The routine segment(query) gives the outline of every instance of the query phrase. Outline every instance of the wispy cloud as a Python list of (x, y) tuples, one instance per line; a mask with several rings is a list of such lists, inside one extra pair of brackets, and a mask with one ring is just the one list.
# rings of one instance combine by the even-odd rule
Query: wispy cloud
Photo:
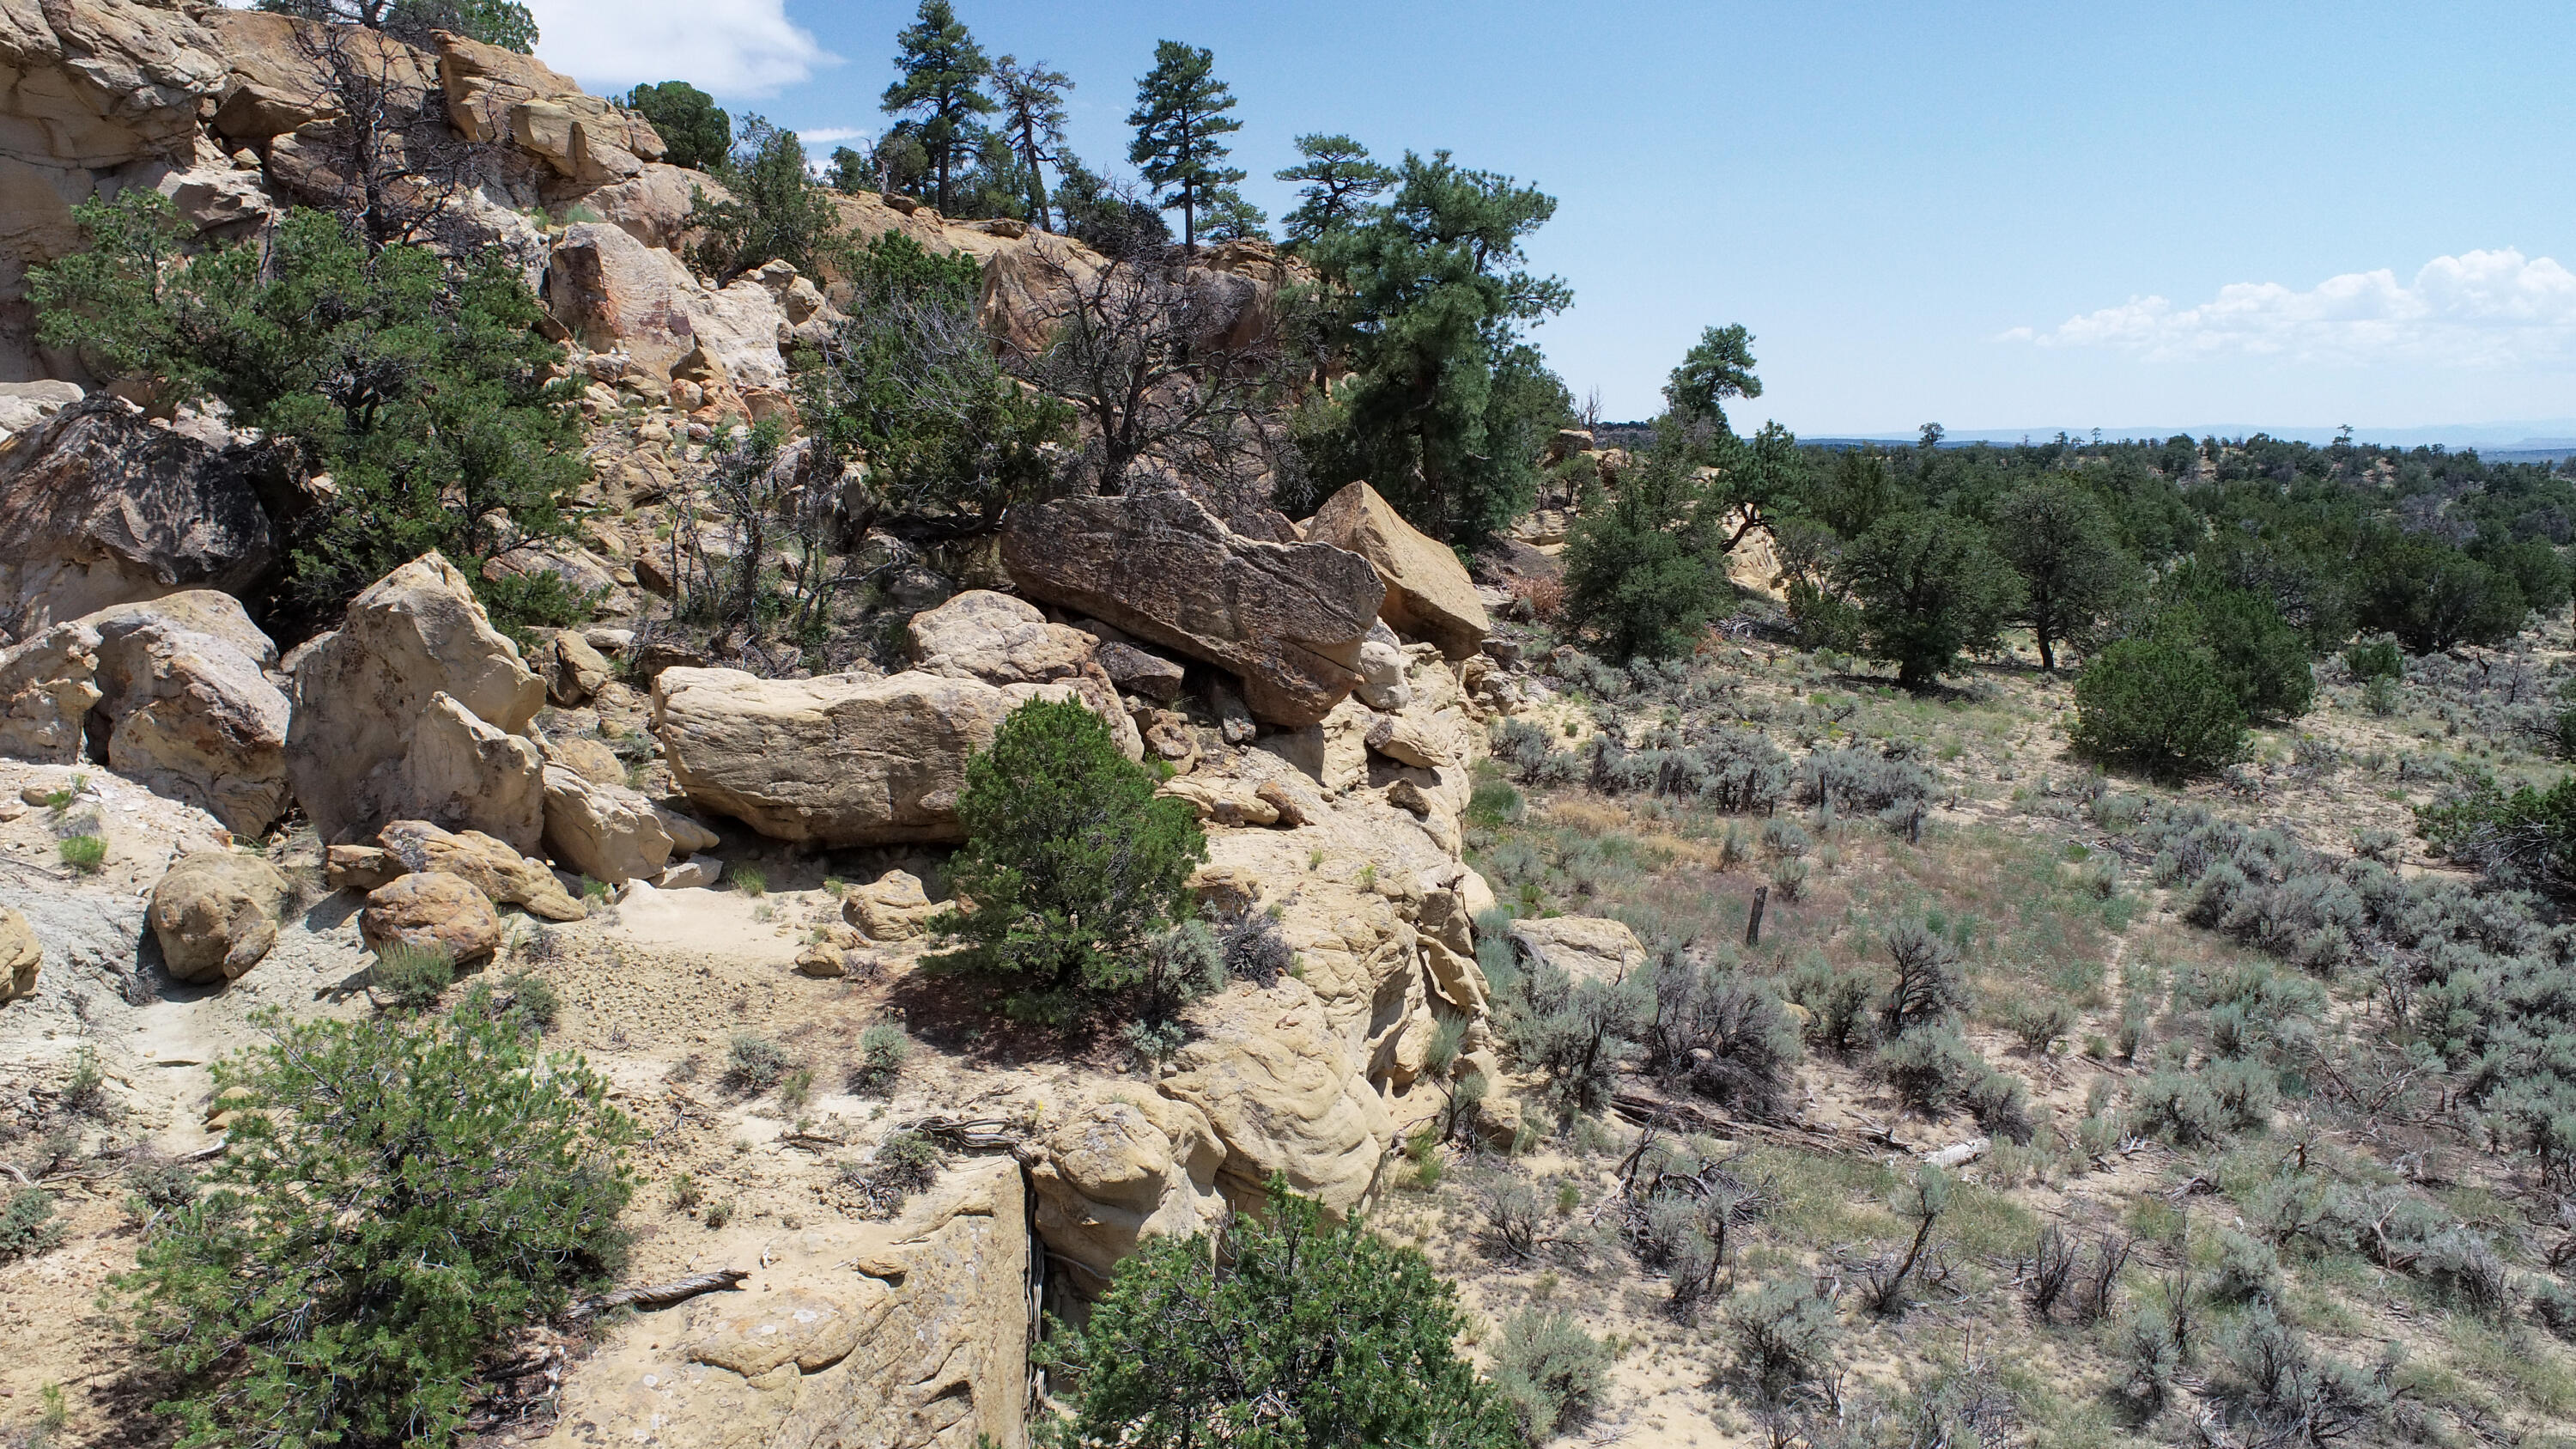
[(2272, 282), (2227, 284), (2209, 301), (2183, 309), (2157, 295), (2073, 317), (2053, 329), (2014, 328), (1998, 339), (2054, 347), (2098, 347), (2130, 352), (2151, 360), (2194, 360), (2229, 355), (2280, 356), (2299, 360), (2355, 364), (2402, 362), (2469, 368), (2576, 362), (2576, 274), (2547, 257), (2528, 258), (2516, 248), (2435, 257), (2402, 284), (2390, 268), (2338, 275), (2302, 292)]
[(820, 147), (833, 146), (857, 140), (872, 139), (872, 133), (862, 129), (850, 127), (822, 127), (800, 130), (797, 134), (800, 140), (810, 151)]
[(722, 96), (758, 98), (807, 79), (817, 70), (840, 62), (808, 31), (787, 20), (783, 0), (528, 0), (541, 31), (539, 58), (599, 90), (679, 78)]

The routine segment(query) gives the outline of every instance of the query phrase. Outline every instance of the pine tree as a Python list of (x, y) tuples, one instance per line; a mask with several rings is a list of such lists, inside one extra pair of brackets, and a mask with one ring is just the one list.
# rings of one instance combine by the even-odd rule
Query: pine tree
[(991, 64), (946, 0), (921, 0), (915, 23), (899, 32), (897, 66), (902, 78), (887, 88), (880, 103), (887, 114), (913, 113), (918, 121), (918, 138), (929, 157), (936, 186), (934, 204), (944, 214), (952, 207), (951, 170), (974, 155), (978, 142), (976, 117), (996, 111), (996, 102), (978, 87), (991, 73)]
[(732, 147), (732, 127), (728, 112), (714, 105), (713, 97), (684, 81), (675, 80), (633, 87), (624, 104), (643, 115), (665, 143), (667, 164), (702, 171), (711, 171), (728, 160)]
[(1241, 122), (1225, 114), (1236, 104), (1227, 84), (1212, 77), (1213, 52), (1169, 40), (1158, 43), (1155, 68), (1138, 82), (1138, 105), (1128, 118), (1137, 133), (1128, 158), (1158, 192), (1164, 209), (1182, 211), (1184, 248), (1195, 247), (1198, 216), (1220, 199), (1213, 194), (1245, 178), (1246, 171), (1222, 165), (1231, 149), (1217, 138), (1241, 129)]
[(1301, 246), (1355, 218), (1362, 206), (1394, 184), (1398, 177), (1392, 169), (1371, 160), (1367, 147), (1347, 136), (1310, 134), (1296, 138), (1295, 144), (1303, 159), (1298, 165), (1275, 172), (1275, 179), (1304, 183), (1301, 205), (1282, 220), (1287, 242)]
[(1031, 219), (1043, 230), (1051, 230), (1043, 164), (1059, 161), (1058, 150), (1063, 144), (1066, 115), (1064, 96), (1075, 84), (1066, 74), (1049, 70), (1042, 59), (1022, 69), (1013, 56), (1005, 55), (992, 68), (1002, 122), (1000, 128), (1025, 171)]
[(2025, 604), (2017, 620), (2031, 628), (2044, 670), (2055, 671), (2055, 646), (2099, 621), (2133, 574), (2133, 566), (2120, 548), (2107, 513), (2085, 486), (2060, 477), (2027, 485), (2001, 500), (1994, 509), (1994, 542), (2025, 584)]
[(1760, 398), (1763, 386), (1753, 370), (1756, 364), (1750, 351), (1751, 335), (1740, 323), (1723, 327), (1709, 326), (1678, 367), (1673, 370), (1664, 391), (1669, 408), (1694, 420), (1704, 421), (1720, 432), (1729, 428), (1721, 402), (1728, 397)]

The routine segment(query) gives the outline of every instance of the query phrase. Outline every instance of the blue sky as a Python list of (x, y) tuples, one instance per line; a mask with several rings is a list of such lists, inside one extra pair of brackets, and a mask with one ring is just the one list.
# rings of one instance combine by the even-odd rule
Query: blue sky
[[(959, 0), (959, 13), (991, 53), (1043, 59), (1077, 79), (1070, 144), (1094, 164), (1123, 161), (1134, 83), (1162, 37), (1210, 47), (1238, 97), (1247, 194), (1277, 216), (1292, 190), (1270, 179), (1302, 131), (1348, 131), (1384, 156), (1435, 148), (1539, 184), (1561, 200), (1530, 254), (1574, 286), (1576, 305), (1537, 337), (1578, 397), (1595, 388), (1611, 418), (1651, 413), (1662, 377), (1704, 324), (1742, 321), (1754, 332), (1767, 394), (1737, 413), (1739, 428), (1772, 416), (1806, 434), (1901, 432), (1933, 419), (1960, 430), (2198, 426), (2391, 428), (2533, 420), (2544, 432), (2576, 429), (2576, 251), (2568, 208), (2576, 7), (2566, 4), (1753, 5), (1332, 3), (1209, 6)], [(754, 0), (535, 0), (544, 57), (599, 90), (678, 76), (805, 133), (874, 132), (905, 4)]]

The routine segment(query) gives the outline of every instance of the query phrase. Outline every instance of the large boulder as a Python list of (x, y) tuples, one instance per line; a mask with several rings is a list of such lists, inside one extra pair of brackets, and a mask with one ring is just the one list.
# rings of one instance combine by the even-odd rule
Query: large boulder
[(516, 904), (543, 920), (566, 921), (582, 919), (587, 913), (545, 866), (526, 858), (499, 839), (479, 831), (449, 832), (423, 821), (407, 820), (387, 825), (380, 838), (382, 848), (408, 872), (439, 872), (468, 881), (495, 904)]
[[(531, 746), (515, 775), (525, 781), (525, 793), (505, 801), (458, 800), (459, 810), (417, 799), (410, 786), (456, 784), (404, 766), (441, 695), (474, 721), (502, 734), (519, 735), (545, 702), (545, 685), (521, 661), (513, 642), (494, 629), (463, 575), (434, 551), (392, 572), (350, 602), (342, 627), (303, 649), (295, 671), (286, 763), (297, 797), (325, 843), (363, 841), (396, 817), (488, 830), (524, 852), (537, 848), (542, 822), (541, 764)], [(442, 744), (477, 744), (474, 731), (445, 709)], [(452, 754), (423, 766), (464, 764)]]
[(793, 331), (777, 298), (755, 278), (741, 278), (720, 289), (708, 289), (673, 252), (650, 247), (618, 225), (601, 222), (570, 225), (554, 250), (547, 272), (547, 308), (580, 344), (596, 352), (623, 352), (655, 377), (667, 382), (684, 359), (712, 368), (736, 388), (774, 388), (786, 385), (786, 368), (779, 346), (781, 333)]
[(104, 752), (110, 769), (162, 795), (204, 808), (236, 834), (259, 834), (284, 813), (289, 795), (283, 756), (289, 704), (265, 674), (277, 652), (231, 596), (200, 589), (106, 610), (54, 627), (0, 653), (0, 754), (44, 762), (69, 763)]
[(460, 964), (492, 955), (503, 940), (500, 920), (489, 899), (471, 883), (456, 876), (435, 872), (408, 873), (371, 892), (359, 916), (361, 938), (369, 948), (380, 951), (397, 944), (438, 951)]
[(672, 860), (675, 844), (670, 817), (639, 793), (615, 782), (595, 779), (563, 763), (548, 763), (543, 770), (545, 848), (554, 859), (586, 876), (610, 884), (657, 877)]
[(441, 827), (489, 833), (520, 854), (534, 853), (541, 848), (544, 818), (543, 757), (539, 746), (527, 736), (507, 733), (481, 720), (452, 697), (438, 694), (423, 711), (402, 760), (374, 774), (363, 789), (362, 804), (389, 817), (426, 820)]
[(23, 639), (37, 630), (113, 606), (197, 588), (239, 593), (257, 582), (276, 559), (276, 541), (254, 484), (255, 463), (248, 449), (214, 447), (181, 432), (153, 424), (132, 404), (103, 393), (64, 409), (0, 456), (0, 637)]
[(438, 82), (431, 57), (380, 31), (354, 27), (331, 27), (273, 12), (209, 7), (200, 16), (215, 38), (226, 72), (222, 97), (212, 119), (213, 130), (236, 145), (264, 143), (315, 125), (334, 123), (343, 118), (325, 46), (335, 46), (381, 88), (391, 109), (415, 110)]
[(546, 161), (560, 176), (597, 185), (631, 177), (664, 154), (664, 142), (641, 115), (584, 93), (576, 82), (528, 55), (442, 31), (435, 33), (438, 72), (452, 123), (469, 142), (510, 142)]
[(1237, 674), (1252, 713), (1267, 723), (1292, 729), (1317, 723), (1360, 682), (1358, 654), (1386, 590), (1367, 560), (1332, 545), (1256, 541), (1239, 536), (1184, 493), (1072, 498), (1014, 510), (1002, 541), (1004, 563), (1022, 591)]
[(1378, 614), (1397, 631), (1436, 643), (1454, 661), (1477, 653), (1492, 626), (1469, 575), (1452, 550), (1416, 530), (1365, 482), (1352, 482), (1329, 498), (1302, 530), (1308, 540), (1337, 546), (1367, 558), (1387, 588)]
[(287, 895), (287, 882), (271, 865), (256, 856), (228, 851), (202, 851), (184, 856), (154, 886), (147, 916), (173, 978), (190, 982), (235, 980), (266, 956), (277, 939), (277, 921)]
[(1508, 932), (1519, 954), (1562, 970), (1576, 980), (1618, 980), (1645, 964), (1647, 953), (1631, 928), (1622, 922), (1605, 918), (1577, 917), (1547, 917), (1513, 921)]
[(1039, 609), (1024, 600), (989, 590), (964, 590), (941, 605), (913, 616), (910, 622), (910, 653), (916, 669), (952, 677), (972, 677), (996, 684), (1062, 680), (1080, 675), (1091, 661), (1094, 640), (1077, 629), (1049, 623)]
[(772, 839), (835, 847), (961, 840), (956, 808), (968, 757), (988, 746), (1008, 712), (1032, 698), (1082, 699), (1071, 683), (996, 685), (914, 671), (878, 678), (839, 674), (804, 680), (763, 680), (735, 669), (664, 669), (653, 684), (653, 727), (681, 791), (697, 806), (733, 817)]
[(581, 201), (647, 247), (678, 251), (689, 234), (687, 220), (700, 193), (716, 203), (734, 199), (729, 191), (701, 172), (657, 162), (644, 165), (637, 174), (592, 190)]

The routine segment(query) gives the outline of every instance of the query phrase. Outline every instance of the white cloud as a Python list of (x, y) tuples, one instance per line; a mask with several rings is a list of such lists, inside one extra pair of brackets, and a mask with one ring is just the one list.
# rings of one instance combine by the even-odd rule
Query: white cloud
[(635, 84), (680, 78), (723, 97), (761, 97), (807, 79), (818, 69), (839, 63), (809, 31), (787, 20), (783, 0), (528, 0), (541, 31), (538, 56), (596, 91), (622, 90)]
[(2402, 285), (2390, 269), (2339, 275), (2301, 292), (2271, 282), (2224, 285), (2213, 300), (2185, 309), (2155, 295), (2074, 317), (2054, 329), (2014, 328), (1999, 338), (2051, 347), (2101, 347), (2135, 353), (2151, 360), (2192, 360), (2228, 355), (2280, 356), (2306, 361), (2364, 364), (2399, 361), (2455, 367), (2493, 367), (2576, 360), (2576, 275), (2549, 257), (2527, 258), (2515, 248), (2436, 257)]
[(796, 135), (809, 151), (860, 140), (872, 140), (873, 133), (854, 127), (824, 127), (800, 130)]

